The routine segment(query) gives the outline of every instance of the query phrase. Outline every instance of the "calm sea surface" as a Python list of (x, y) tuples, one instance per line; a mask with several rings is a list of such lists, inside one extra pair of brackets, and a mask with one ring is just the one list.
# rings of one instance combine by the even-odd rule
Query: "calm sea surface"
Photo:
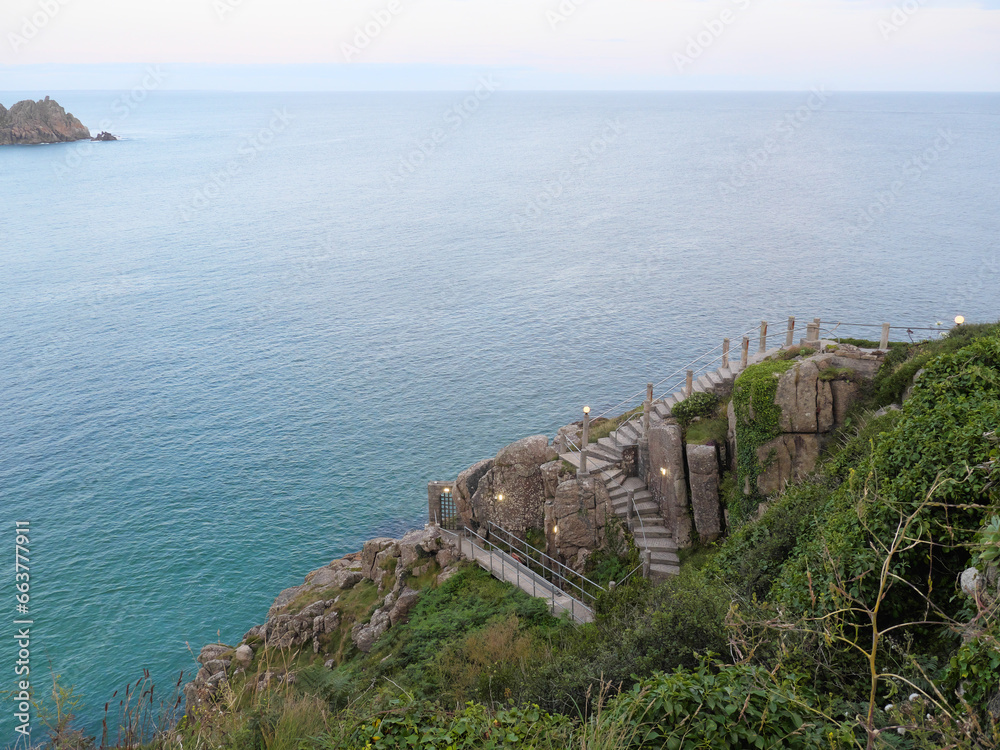
[[(519, 437), (554, 430), (577, 417), (582, 404), (609, 405), (760, 320), (789, 316), (925, 326), (963, 314), (971, 320), (997, 320), (1000, 295), (1000, 97), (993, 95), (711, 94), (515, 94), (481, 88), (478, 98), (461, 93), (316, 95), (150, 93), (140, 102), (114, 91), (53, 94), (95, 132), (105, 123), (122, 142), (0, 148), (0, 527), (5, 559), (13, 557), (15, 520), (31, 521), (32, 677), (43, 689), (50, 667), (76, 688), (92, 727), (113, 691), (149, 668), (162, 691), (194, 663), (189, 650), (217, 638), (236, 643), (283, 587), (377, 534), (395, 534), (423, 522), (427, 480), (447, 478)], [(0, 692), (11, 689), (14, 640), (0, 632)], [(0, 582), (0, 618), (12, 622), (13, 579)], [(9, 709), (0, 712), (0, 747), (14, 736)], [(7, 107), (25, 95), (4, 94)]]

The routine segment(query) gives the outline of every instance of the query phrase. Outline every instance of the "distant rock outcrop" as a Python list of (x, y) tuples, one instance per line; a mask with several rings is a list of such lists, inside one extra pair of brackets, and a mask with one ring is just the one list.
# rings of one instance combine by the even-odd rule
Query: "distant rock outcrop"
[(90, 131), (75, 117), (56, 102), (47, 97), (40, 101), (24, 100), (13, 105), (9, 110), (0, 103), (0, 145), (11, 145), (15, 144), (28, 145), (85, 140), (91, 137)]

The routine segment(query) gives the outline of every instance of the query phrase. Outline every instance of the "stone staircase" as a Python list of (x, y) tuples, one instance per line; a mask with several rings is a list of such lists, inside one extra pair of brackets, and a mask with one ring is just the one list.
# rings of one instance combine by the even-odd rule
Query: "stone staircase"
[[(587, 467), (592, 474), (599, 474), (604, 482), (611, 500), (613, 512), (623, 520), (627, 519), (628, 498), (631, 491), (634, 504), (632, 525), (631, 529), (637, 548), (651, 552), (651, 578), (659, 579), (679, 573), (678, 549), (669, 526), (653, 496), (641, 478), (625, 477), (620, 465), (624, 447), (637, 445), (642, 433), (642, 415), (638, 415), (622, 425), (610, 434), (589, 445)], [(733, 384), (741, 369), (738, 361), (728, 366), (702, 375), (693, 382), (692, 392), (711, 392), (723, 397), (731, 393)], [(658, 421), (670, 418), (672, 408), (687, 398), (682, 390), (661, 400), (653, 401), (649, 419)], [(581, 453), (573, 451), (560, 453), (561, 458), (579, 469)], [(749, 358), (748, 364), (753, 364), (782, 351), (780, 346)]]

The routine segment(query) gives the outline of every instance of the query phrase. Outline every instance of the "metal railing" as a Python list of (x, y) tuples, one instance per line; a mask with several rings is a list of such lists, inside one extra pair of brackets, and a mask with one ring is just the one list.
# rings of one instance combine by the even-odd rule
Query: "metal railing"
[[(472, 558), (476, 549), (488, 556), (489, 573), (503, 581), (515, 583), (519, 588), (527, 593), (529, 583), (532, 597), (550, 599), (550, 610), (555, 614), (558, 609), (568, 611), (574, 622), (581, 623), (591, 621), (594, 615), (593, 607), (576, 598), (557, 585), (555, 581), (549, 581), (509, 554), (499, 549), (495, 543), (466, 526), (460, 534), (459, 546), (468, 543), (473, 550)], [(570, 585), (576, 586), (559, 573), (549, 570), (554, 577)], [(594, 596), (583, 592), (589, 597), (592, 603), (597, 600)], [(513, 575), (513, 581), (508, 579), (508, 575)], [(540, 597), (538, 590), (544, 592)], [(476, 560), (482, 566), (482, 560)]]
[[(499, 525), (494, 523), (487, 523), (488, 532), (491, 538), (495, 536), (497, 541), (513, 549), (520, 545), (522, 552), (531, 560), (530, 550), (542, 559), (533, 561), (539, 564), (543, 571), (554, 577), (558, 582), (575, 590), (582, 599), (589, 599), (592, 605), (596, 600), (596, 594), (592, 593), (573, 581), (570, 577), (577, 579), (599, 591), (605, 591), (604, 587), (591, 580)], [(565, 591), (566, 589), (560, 586)]]

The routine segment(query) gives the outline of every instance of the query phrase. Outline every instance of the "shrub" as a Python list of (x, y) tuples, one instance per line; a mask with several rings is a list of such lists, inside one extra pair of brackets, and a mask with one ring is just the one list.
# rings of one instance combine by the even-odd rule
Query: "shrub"
[(750, 665), (723, 665), (710, 663), (709, 658), (702, 658), (695, 669), (655, 675), (641, 681), (610, 703), (602, 719), (611, 722), (624, 720), (639, 726), (639, 732), (627, 747), (676, 750), (758, 748), (828, 748), (853, 742), (850, 728), (831, 723), (810, 707), (818, 702), (792, 680), (772, 675), (765, 669)]
[(672, 407), (671, 413), (681, 426), (686, 428), (695, 418), (713, 416), (719, 404), (719, 399), (715, 394), (706, 392), (695, 392), (681, 402)]

